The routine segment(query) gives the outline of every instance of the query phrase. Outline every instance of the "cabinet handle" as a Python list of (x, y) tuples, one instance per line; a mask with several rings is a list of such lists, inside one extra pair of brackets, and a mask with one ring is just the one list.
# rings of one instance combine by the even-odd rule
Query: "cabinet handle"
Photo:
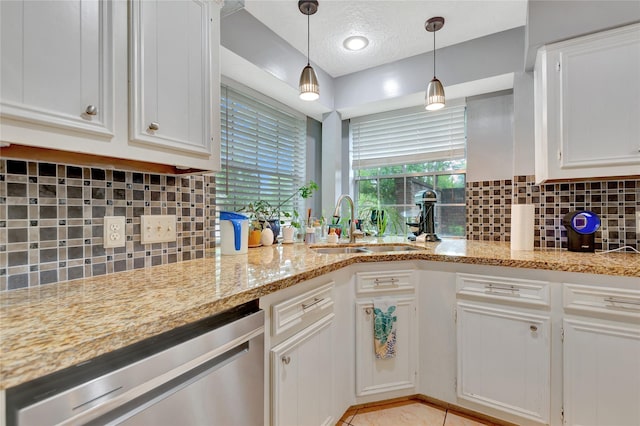
[(291, 360), (289, 356), (282, 356), (281, 360), (283, 364), (287, 365), (289, 364)]
[(97, 115), (98, 110), (96, 106), (92, 105), (88, 105), (85, 111), (87, 115), (89, 115), (93, 116)]
[(520, 297), (520, 289), (513, 286), (506, 286), (494, 284), (486, 284), (485, 287), (485, 293), (488, 293), (496, 295), (507, 296), (511, 296)]
[(374, 286), (378, 286), (387, 284), (392, 285), (396, 285), (396, 284), (399, 280), (399, 279), (392, 277), (390, 278), (386, 278), (382, 279), (378, 278), (375, 278), (374, 282)]
[(159, 130), (159, 123), (155, 122), (151, 122), (148, 127), (149, 130), (155, 131)]
[(308, 304), (303, 304), (301, 305), (303, 310), (305, 310), (323, 301), (325, 299), (323, 298), (314, 298), (313, 302), (307, 303)]
[(538, 328), (536, 325), (530, 325), (530, 328), (531, 332), (537, 332)]
[[(637, 311), (640, 310), (640, 300), (626, 298), (618, 297), (606, 297), (603, 301), (608, 302), (607, 307), (625, 309)], [(632, 306), (620, 306), (619, 304), (634, 305)]]

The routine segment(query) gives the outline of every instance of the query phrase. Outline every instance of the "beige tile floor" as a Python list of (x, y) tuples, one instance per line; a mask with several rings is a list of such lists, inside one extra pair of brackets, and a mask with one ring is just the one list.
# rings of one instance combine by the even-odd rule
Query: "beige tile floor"
[(404, 401), (364, 408), (348, 410), (337, 424), (337, 426), (345, 426), (349, 425), (354, 426), (481, 426), (492, 425), (492, 423), (478, 419), (474, 419), (470, 417), (434, 406), (417, 400)]

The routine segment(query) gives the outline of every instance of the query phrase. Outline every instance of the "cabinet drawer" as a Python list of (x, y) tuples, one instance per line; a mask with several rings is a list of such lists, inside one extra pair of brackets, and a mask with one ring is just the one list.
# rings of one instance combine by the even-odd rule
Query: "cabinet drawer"
[(307, 326), (316, 320), (332, 312), (334, 303), (332, 292), (334, 281), (327, 284), (272, 306), (272, 336), (276, 336), (294, 327), (299, 330)]
[(490, 276), (467, 274), (457, 274), (456, 280), (457, 284), (457, 296), (471, 296), (475, 298), (497, 301), (509, 300), (511, 302), (516, 302), (520, 304), (538, 306), (549, 306), (550, 302), (550, 295), (549, 282)]
[(414, 270), (401, 270), (397, 271), (369, 272), (358, 272), (356, 275), (356, 290), (358, 295), (365, 294), (379, 294), (402, 291), (411, 292), (415, 292), (415, 285), (413, 277)]
[(563, 305), (565, 310), (583, 313), (602, 314), (624, 318), (640, 318), (640, 291), (634, 290), (625, 290), (605, 287), (580, 285), (564, 283), (563, 288)]

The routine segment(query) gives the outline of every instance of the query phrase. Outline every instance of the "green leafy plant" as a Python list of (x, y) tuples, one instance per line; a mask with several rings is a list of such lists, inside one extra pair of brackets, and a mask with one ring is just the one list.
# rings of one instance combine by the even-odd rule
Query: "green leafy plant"
[(311, 197), (315, 191), (319, 189), (319, 186), (311, 179), (307, 184), (300, 187), (289, 197), (282, 202), (277, 208), (278, 212), (282, 214), (285, 217), (291, 219), (291, 226), (295, 227), (299, 229), (301, 227), (301, 223), (299, 213), (295, 208), (290, 212), (281, 212), (280, 209), (296, 195), (299, 195), (302, 199), (306, 199)]
[(282, 211), (282, 208), (297, 195), (304, 199), (310, 198), (319, 187), (312, 179), (306, 184), (301, 186), (292, 194), (278, 205), (274, 207), (267, 200), (258, 200), (248, 204), (238, 211), (248, 213), (252, 227), (260, 229), (271, 221), (279, 219), (283, 216), (287, 218), (291, 218), (291, 225), (297, 228), (301, 227), (300, 217), (298, 211), (294, 208), (292, 212)]
[(363, 232), (375, 235), (381, 237), (389, 230), (393, 234), (401, 234), (404, 228), (403, 226), (402, 219), (397, 213), (396, 209), (387, 209), (375, 204), (366, 204), (359, 207), (358, 217), (362, 225)]

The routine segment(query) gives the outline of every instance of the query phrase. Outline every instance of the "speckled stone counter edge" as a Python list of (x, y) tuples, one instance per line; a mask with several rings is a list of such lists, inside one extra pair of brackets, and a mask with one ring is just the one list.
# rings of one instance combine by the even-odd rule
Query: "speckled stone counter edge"
[[(340, 255), (318, 255), (307, 247), (297, 247), (311, 266), (302, 271), (275, 277), (251, 288), (244, 288), (191, 305), (188, 309), (163, 312), (155, 316), (128, 323), (116, 318), (105, 317), (104, 322), (93, 335), (63, 337), (64, 345), (59, 342), (52, 344), (47, 336), (30, 342), (28, 325), (12, 321), (14, 313), (28, 305), (30, 310), (37, 310), (43, 293), (59, 293), (74, 292), (73, 286), (81, 285), (99, 287), (104, 280), (105, 284), (119, 274), (121, 282), (136, 271), (45, 286), (33, 296), (21, 290), (0, 295), (1, 317), (0, 330), (1, 342), (0, 389), (8, 388), (79, 363), (182, 325), (190, 323), (243, 303), (356, 263), (419, 260), (546, 270), (635, 277), (640, 277), (640, 269), (637, 258), (624, 254), (599, 256), (592, 254), (576, 254), (563, 251), (518, 253), (507, 253), (504, 245), (489, 243), (475, 243), (465, 242), (465, 254), (453, 249), (450, 254), (439, 254), (437, 249), (422, 246), (424, 250), (408, 252)], [(50, 333), (72, 333), (62, 324), (52, 324), (50, 329), (46, 324), (42, 327)], [(181, 268), (195, 265), (199, 262), (206, 262), (220, 255), (210, 254), (209, 258), (180, 263), (173, 267)], [(74, 313), (73, 306), (66, 313), (62, 307), (61, 319)], [(252, 251), (254, 257), (268, 252), (266, 248)], [(183, 286), (184, 277), (167, 286)], [(144, 271), (147, 276), (153, 275), (154, 267)], [(47, 321), (45, 312), (41, 312), (42, 321)], [(158, 295), (158, 299), (168, 298), (168, 295)], [(152, 309), (156, 304), (150, 304), (145, 308)], [(200, 277), (205, 283), (208, 277)], [(24, 339), (16, 337), (22, 334)]]

